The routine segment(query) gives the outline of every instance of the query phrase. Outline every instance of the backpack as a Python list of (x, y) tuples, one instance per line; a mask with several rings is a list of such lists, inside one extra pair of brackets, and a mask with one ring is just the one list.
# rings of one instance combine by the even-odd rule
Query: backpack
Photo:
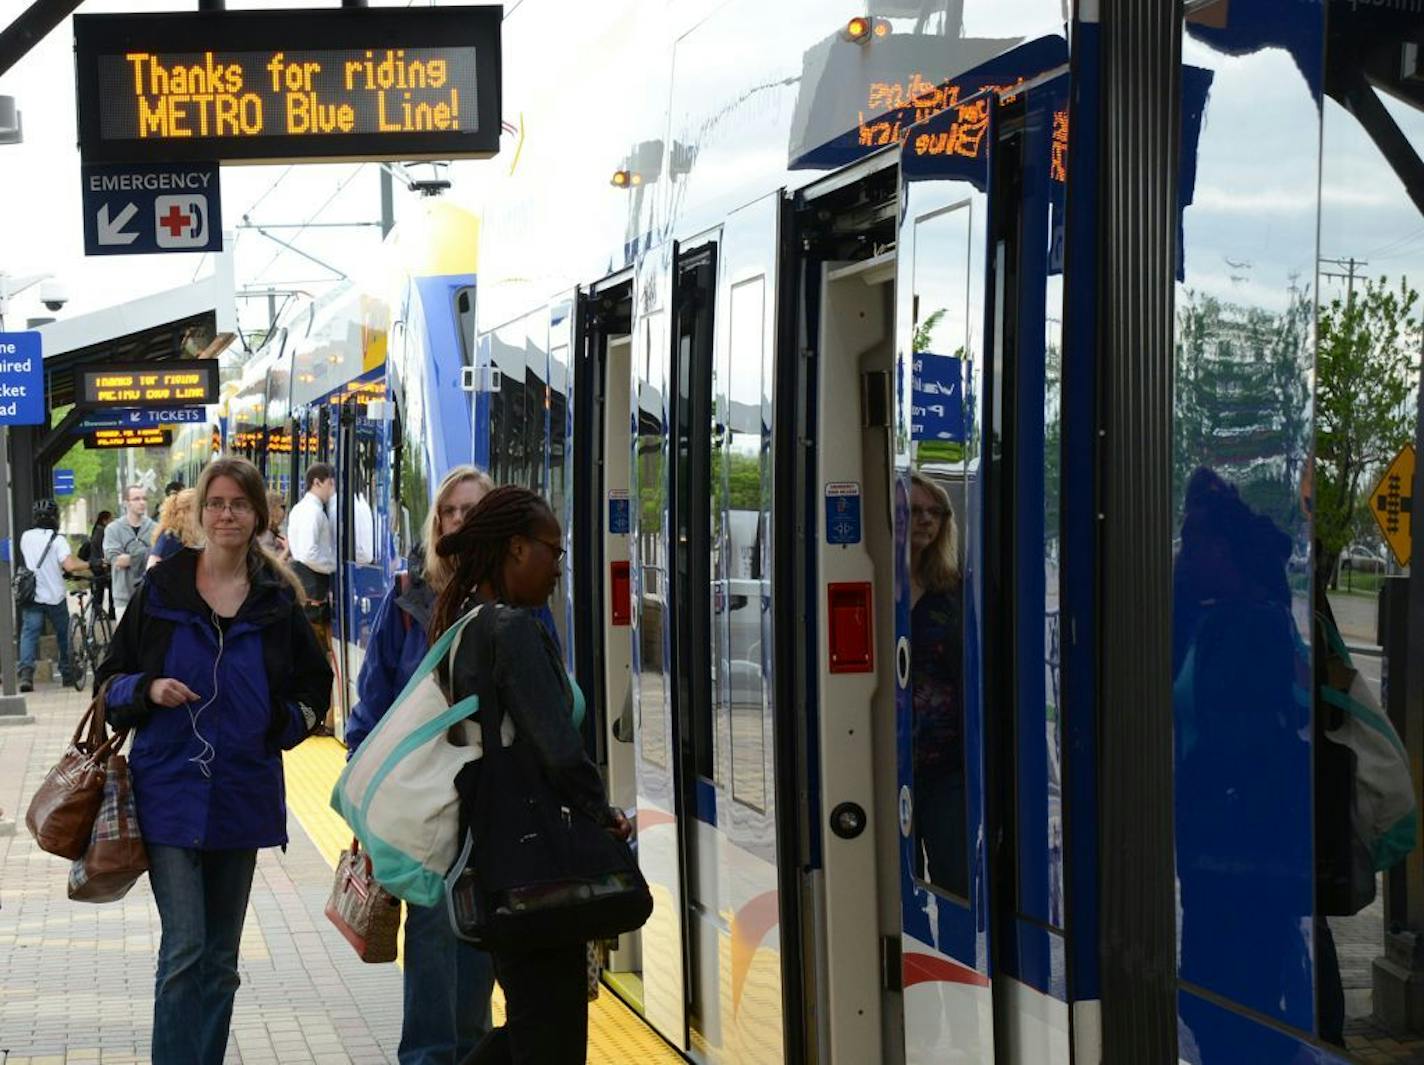
[[(37, 573), (26, 566), (22, 550), (19, 550), (15, 565), (15, 571), (12, 581), (12, 590), (16, 607), (23, 607), (34, 605), (37, 590)], [(51, 536), (37, 563), (37, 568), (42, 567), (58, 535), (57, 531), (52, 531)]]
[(435, 676), (437, 665), (455, 652), (462, 631), (477, 613), (473, 611), (456, 623), (431, 647), (402, 692), (348, 761), (331, 794), (331, 805), (351, 827), (370, 861), (375, 879), (392, 894), (417, 905), (434, 906), (444, 895), (444, 877), (458, 853), (459, 799), (454, 779), (465, 763), (478, 756), (479, 732), (466, 729), (465, 720), (477, 709), (478, 701), (473, 695), (450, 706)]
[(76, 553), (78, 559), (87, 563), (90, 561), (92, 552), (93, 544), (91, 539), (85, 539), (78, 549)]

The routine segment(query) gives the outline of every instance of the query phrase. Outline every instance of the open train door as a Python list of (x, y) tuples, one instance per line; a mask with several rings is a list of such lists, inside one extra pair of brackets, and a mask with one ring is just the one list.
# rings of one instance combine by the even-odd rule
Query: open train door
[(645, 252), (636, 265), (632, 298), (632, 336), (630, 388), (631, 455), (628, 547), (631, 579), (632, 661), (638, 860), (654, 897), (654, 911), (641, 933), (645, 1018), (678, 1049), (688, 1048), (684, 912), (677, 737), (674, 724), (674, 683), (671, 637), (671, 545), (666, 498), (671, 460), (670, 329), (675, 243)]
[[(1069, 89), (1066, 75), (1034, 83), (1012, 94), (987, 93), (914, 126), (902, 149), (895, 402), (897, 536), (911, 569), (896, 589), (904, 659), (898, 703), (904, 1000), (908, 1061), (937, 1060), (976, 1039), (981, 1061), (1059, 1063), (1097, 1060), (1092, 640), (1094, 514), (1091, 260), (1066, 254), (1070, 232), (1092, 232), (1070, 213), (1067, 193)], [(939, 543), (958, 579), (938, 582), (924, 560)]]
[[(985, 556), (998, 535), (988, 503), (983, 409), (986, 398), (986, 303), (990, 98), (986, 94), (915, 125), (901, 150), (901, 187), (895, 296), (896, 340), (893, 389), (893, 526), (897, 570), (894, 595), (899, 844), (903, 931), (901, 960), (906, 1062), (995, 1062), (995, 1041), (991, 961), (992, 901), (986, 720), (991, 702), (983, 666), (986, 629)], [(911, 582), (911, 564), (926, 551), (943, 553), (938, 582)]]

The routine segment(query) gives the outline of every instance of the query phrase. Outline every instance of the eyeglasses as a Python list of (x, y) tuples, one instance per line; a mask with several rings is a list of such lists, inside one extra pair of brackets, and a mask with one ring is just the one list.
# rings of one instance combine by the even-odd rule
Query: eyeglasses
[(208, 499), (204, 501), (204, 509), (208, 514), (216, 516), (226, 510), (238, 517), (247, 517), (254, 513), (253, 505), (249, 500), (242, 498), (232, 500), (216, 499)]
[(937, 506), (931, 506), (929, 507), (917, 505), (910, 506), (911, 517), (916, 519), (927, 518), (932, 518), (936, 520), (940, 520), (944, 518), (948, 512), (945, 508)]
[(566, 554), (566, 550), (561, 544), (549, 541), (536, 537), (529, 537), (534, 541), (541, 544), (554, 553), (555, 561), (558, 562), (562, 560)]

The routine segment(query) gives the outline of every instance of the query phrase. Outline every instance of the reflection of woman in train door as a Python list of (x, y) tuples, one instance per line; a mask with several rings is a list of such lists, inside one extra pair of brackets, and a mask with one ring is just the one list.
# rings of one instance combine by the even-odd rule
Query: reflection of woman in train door
[(914, 781), (913, 807), (916, 830), (916, 875), (943, 889), (960, 894), (968, 893), (968, 876), (962, 686), (962, 606), (958, 532), (948, 493), (932, 480), (918, 473), (912, 475), (910, 539)]

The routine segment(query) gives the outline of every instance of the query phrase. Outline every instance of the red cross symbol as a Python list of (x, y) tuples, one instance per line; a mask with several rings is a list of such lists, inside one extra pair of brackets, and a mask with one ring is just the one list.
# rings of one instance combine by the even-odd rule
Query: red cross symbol
[(158, 220), (158, 224), (168, 229), (171, 236), (175, 239), (180, 236), (184, 228), (192, 224), (192, 217), (182, 212), (175, 203), (169, 210), (167, 214)]

